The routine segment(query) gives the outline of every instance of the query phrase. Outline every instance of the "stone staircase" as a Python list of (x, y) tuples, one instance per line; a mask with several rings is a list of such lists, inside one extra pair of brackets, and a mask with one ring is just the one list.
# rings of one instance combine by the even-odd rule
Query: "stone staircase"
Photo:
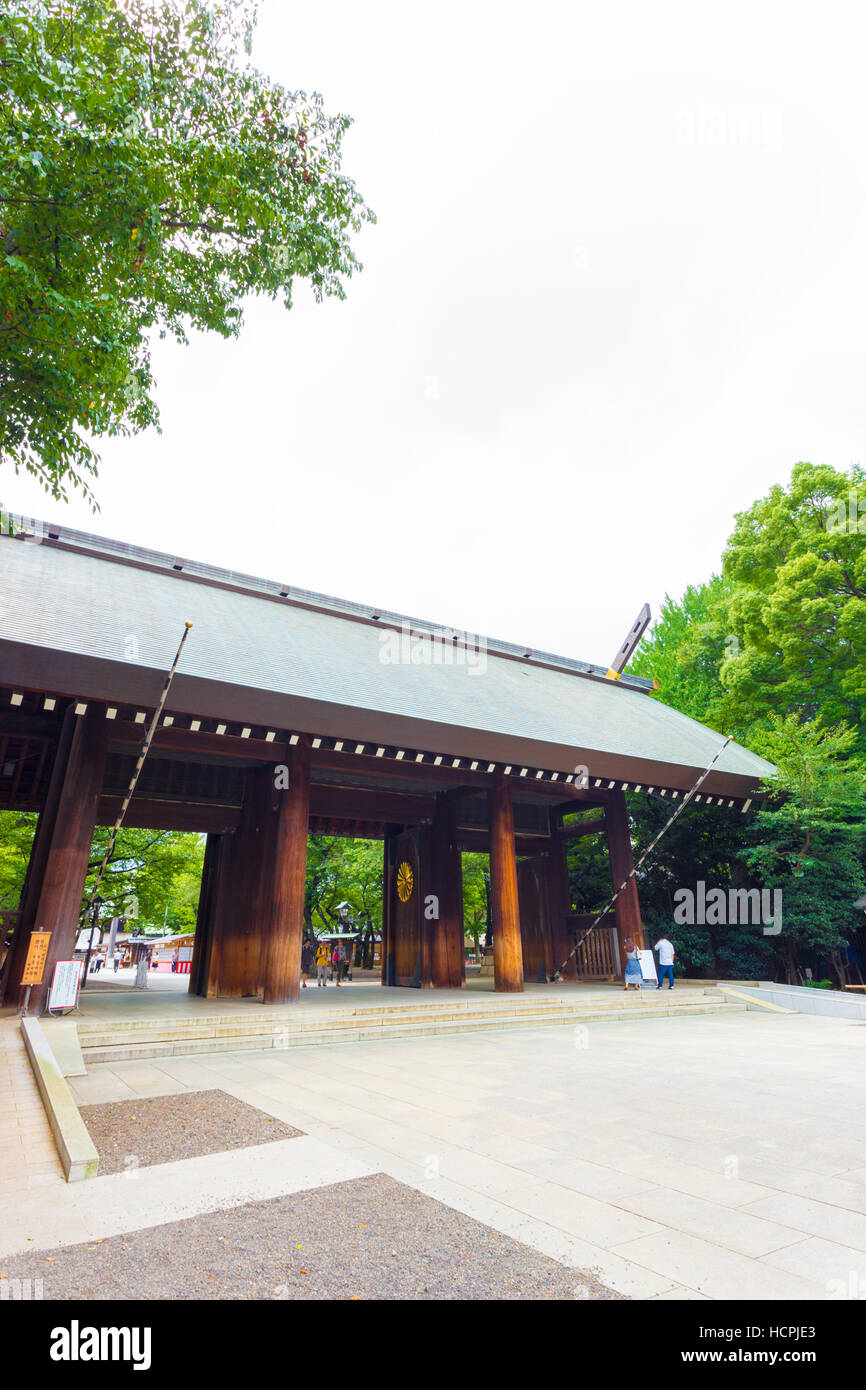
[(685, 1015), (743, 1011), (745, 1006), (729, 1000), (714, 987), (682, 989), (672, 997), (666, 992), (635, 993), (611, 990), (611, 998), (582, 997), (579, 989), (551, 997), (500, 995), (407, 1004), (334, 1008), (320, 1007), (266, 1008), (251, 1002), (248, 1011), (219, 1014), (179, 1014), (172, 1017), (125, 1020), (82, 1018), (77, 1021), (78, 1036), (85, 1064), (244, 1050), (283, 1049), (369, 1040), (395, 1039), (633, 1019), (648, 1019)]

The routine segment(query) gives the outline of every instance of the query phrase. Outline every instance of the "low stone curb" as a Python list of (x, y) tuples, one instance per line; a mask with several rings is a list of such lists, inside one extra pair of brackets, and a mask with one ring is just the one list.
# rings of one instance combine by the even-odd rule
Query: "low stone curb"
[(27, 1051), (54, 1138), (67, 1183), (96, 1177), (98, 1169), (98, 1153), (82, 1119), (71, 1092), (38, 1020), (34, 1018), (23, 1018), (21, 1022), (21, 1029)]
[(743, 1002), (747, 1009), (760, 1009), (785, 1014), (791, 1014), (795, 1011), (762, 999), (757, 995), (741, 990), (722, 986), (718, 986), (719, 991), (727, 997), (731, 997)]

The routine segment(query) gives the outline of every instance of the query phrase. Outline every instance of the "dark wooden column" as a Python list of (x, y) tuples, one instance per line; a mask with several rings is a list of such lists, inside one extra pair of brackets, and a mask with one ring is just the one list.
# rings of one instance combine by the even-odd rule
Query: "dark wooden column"
[[(613, 791), (605, 808), (605, 827), (608, 845), (612, 886), (616, 890), (625, 881), (634, 866), (626, 798), (622, 791)], [(643, 932), (636, 881), (632, 878), (616, 901), (615, 910), (621, 969), (624, 973), (625, 963), (624, 943), (628, 935), (632, 937), (636, 946), (643, 949)]]
[(207, 835), (199, 897), (190, 974), (189, 993), (206, 995), (211, 950), (215, 890), (221, 844), (226, 837), (214, 834)]
[(102, 706), (92, 706), (82, 715), (75, 715), (72, 704), (65, 713), (49, 790), (31, 851), (32, 867), (28, 875), (27, 893), (16, 932), (17, 942), (7, 973), (6, 1003), (14, 1003), (20, 998), (19, 984), (31, 929), (52, 932), (42, 985), (32, 987), (30, 1009), (38, 1014), (47, 998), (55, 961), (73, 957), (96, 818), (98, 798), (102, 789), (110, 730)]
[(380, 971), (382, 985), (393, 986), (397, 985), (394, 949), (393, 910), (393, 898), (394, 890), (393, 877), (395, 869), (396, 843), (401, 827), (395, 824), (390, 824), (385, 827), (383, 846), (383, 886), (381, 960)]
[(518, 892), (524, 976), (525, 980), (538, 983), (547, 983), (551, 978), (553, 972), (547, 876), (545, 857), (537, 855), (518, 861)]
[(289, 788), (277, 791), (273, 886), (270, 896), (264, 978), (264, 1003), (296, 1002), (300, 994), (300, 963), (304, 921), (304, 906), (310, 791), (310, 742), (303, 737), (289, 752)]
[(567, 847), (560, 835), (558, 824), (553, 824), (549, 849), (546, 859), (548, 896), (551, 929), (552, 967), (554, 972), (560, 970), (567, 956), (571, 956), (561, 974), (566, 979), (577, 979), (576, 959), (570, 955), (573, 945), (573, 934), (569, 928), (568, 917), (571, 911), (571, 895), (567, 859)]
[(463, 911), (462, 861), (456, 838), (454, 807), (440, 798), (437, 803), (430, 835), (430, 873), (424, 894), (434, 894), (438, 901), (438, 920), (424, 923), (431, 931), (431, 984), (439, 988), (462, 988), (465, 981), (465, 961)]
[(246, 775), (244, 798), (237, 832), (223, 836), (214, 877), (214, 888), (209, 914), (210, 928), (205, 990), (208, 997), (251, 997), (262, 991), (262, 960), (269, 920), (268, 916), (274, 869), (273, 841), (278, 795), (273, 784), (273, 768), (266, 766), (249, 769)]
[(52, 769), (45, 801), (38, 817), (19, 905), (19, 916), (3, 975), (4, 1003), (11, 1004), (18, 1000), (19, 984), (27, 954), (30, 932), (35, 929), (35, 915), (67, 767), (72, 738), (76, 725), (72, 707), (68, 705), (59, 728), (58, 740), (53, 753)]
[(516, 852), (510, 783), (504, 774), (499, 774), (489, 795), (491, 893), (491, 904), (493, 920), (494, 989), (501, 992), (522, 992), (524, 987), (518, 896)]

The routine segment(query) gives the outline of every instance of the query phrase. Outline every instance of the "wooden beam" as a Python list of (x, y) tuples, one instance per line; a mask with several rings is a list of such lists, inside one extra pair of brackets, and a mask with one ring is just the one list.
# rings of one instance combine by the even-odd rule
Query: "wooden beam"
[[(228, 734), (223, 735), (202, 731), (197, 732), (173, 726), (161, 727), (156, 731), (150, 751), (165, 750), (210, 756), (222, 756), (240, 760), (287, 764), (290, 745), (282, 741), (268, 742), (262, 739), (246, 738)], [(105, 720), (111, 732), (111, 744), (126, 747), (137, 747), (142, 742), (145, 726), (127, 722)]]
[[(230, 834), (236, 830), (240, 822), (241, 808), (212, 803), (173, 801), (133, 797), (124, 820), (125, 827), (207, 834)], [(103, 795), (98, 800), (96, 822), (100, 825), (113, 825), (123, 800), (121, 796)]]
[[(488, 760), (478, 759), (479, 769), (474, 772), (466, 765), (470, 760), (464, 756), (461, 768), (452, 768), (446, 756), (439, 766), (428, 760), (419, 764), (409, 757), (399, 760), (366, 754), (319, 749), (312, 752), (312, 765), (314, 773), (319, 769), (374, 776), (377, 780), (397, 779), (404, 781), (417, 780), (459, 792), (461, 796), (467, 796), (476, 790), (480, 793), (488, 793), (495, 777), (505, 775), (485, 771)], [(552, 782), (509, 775), (515, 795), (531, 798), (560, 799), (569, 792), (569, 786), (562, 781)], [(602, 805), (601, 792), (588, 793), (574, 788), (574, 800), (585, 800), (592, 805)], [(365, 747), (374, 747), (374, 741), (367, 741)], [(346, 740), (350, 745), (356, 741)]]
[(494, 986), (499, 992), (522, 992), (524, 988), (518, 893), (516, 853), (510, 783), (504, 775), (499, 774), (489, 795), (491, 902), (493, 918)]
[(570, 841), (599, 833), (605, 829), (606, 823), (604, 815), (591, 820), (563, 826), (560, 833), (563, 839)]
[[(456, 837), (460, 850), (466, 852), (490, 853), (490, 835), (487, 830), (464, 827), (456, 827)], [(517, 853), (522, 856), (532, 856), (545, 850), (549, 842), (549, 837), (542, 836), (519, 835), (515, 833), (514, 839)]]
[[(604, 809), (613, 793), (607, 790), (603, 792), (598, 789), (588, 790), (581, 788), (572, 788), (570, 798), (560, 802), (551, 809), (557, 817), (567, 814), (572, 814), (579, 809)], [(560, 787), (560, 791), (567, 790)]]
[(419, 824), (433, 819), (437, 800), (433, 796), (394, 792), (383, 788), (344, 787), (312, 783), (310, 790), (310, 815), (360, 821), (369, 820), (373, 822), (391, 821), (403, 824)]

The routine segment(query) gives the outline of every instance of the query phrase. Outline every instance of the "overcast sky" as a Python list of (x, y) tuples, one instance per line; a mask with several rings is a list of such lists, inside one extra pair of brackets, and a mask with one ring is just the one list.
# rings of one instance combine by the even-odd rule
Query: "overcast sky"
[(353, 114), (344, 163), (379, 219), (359, 240), (364, 273), (350, 283), (348, 301), (317, 306), (302, 292), (293, 311), (253, 301), (238, 342), (196, 336), (188, 349), (160, 345), (154, 357), (164, 434), (104, 442), (97, 518), (78, 502), (64, 509), (4, 469), (0, 494), (4, 505), (133, 542), (597, 662), (610, 661), (643, 601), (658, 604), (715, 569), (734, 516), (805, 459), (843, 469), (864, 458), (866, 356), (863, 31), (855, 4), (492, 4), (264, 1), (253, 59), (287, 86), (323, 91), (327, 108)]

